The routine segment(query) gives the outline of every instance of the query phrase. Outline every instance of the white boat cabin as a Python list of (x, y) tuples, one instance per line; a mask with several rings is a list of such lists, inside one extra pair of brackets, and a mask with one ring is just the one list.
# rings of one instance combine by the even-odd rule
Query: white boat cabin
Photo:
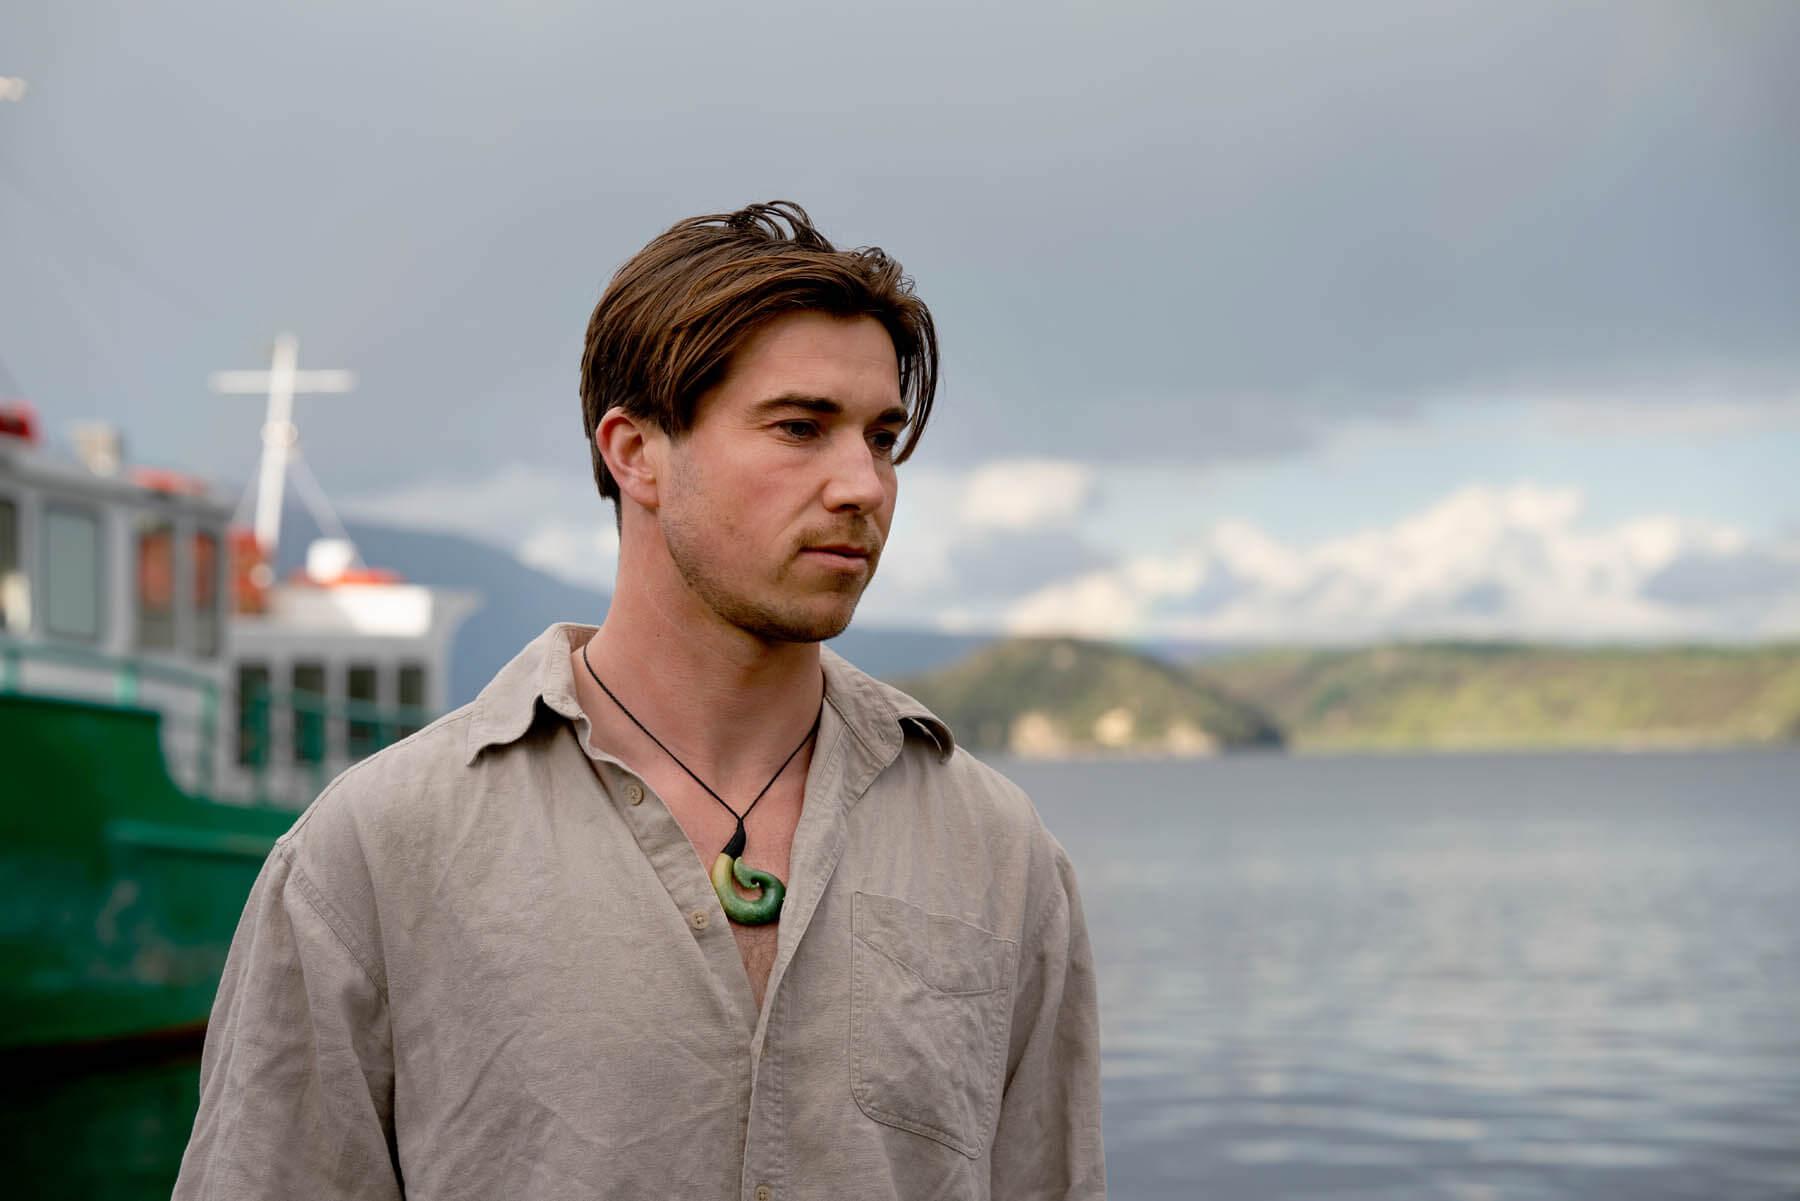
[(310, 546), (305, 571), (277, 582), (251, 529), (232, 524), (232, 508), (202, 481), (182, 474), (124, 465), (118, 434), (99, 426), (77, 427), (75, 461), (53, 454), (42, 443), (35, 414), (27, 404), (0, 402), (0, 690), (144, 706), (160, 713), (165, 758), (176, 784), (193, 794), (246, 803), (302, 805), (342, 768), (424, 724), (448, 706), (447, 669), (453, 632), (480, 601), (472, 594), (422, 587), (361, 566), (348, 542), (323, 540)]

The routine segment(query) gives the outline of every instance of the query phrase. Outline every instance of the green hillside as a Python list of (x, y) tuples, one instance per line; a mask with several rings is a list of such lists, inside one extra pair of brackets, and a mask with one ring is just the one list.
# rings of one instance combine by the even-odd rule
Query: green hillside
[(1006, 640), (988, 646), (946, 668), (893, 681), (947, 721), (961, 743), (971, 749), (1047, 757), (1102, 753), (1197, 755), (1246, 746), (1280, 746), (1281, 734), (1267, 716), (1214, 684), (1199, 680), (1177, 667), (1119, 646), (1063, 638)]
[(1800, 739), (1800, 644), (1750, 647), (1585, 648), (1508, 644), (1430, 643), (1333, 650), (1271, 650), (1205, 662), (1190, 669), (1195, 680), (1220, 685), (1269, 712), (1299, 749), (1422, 749), (1759, 744)]

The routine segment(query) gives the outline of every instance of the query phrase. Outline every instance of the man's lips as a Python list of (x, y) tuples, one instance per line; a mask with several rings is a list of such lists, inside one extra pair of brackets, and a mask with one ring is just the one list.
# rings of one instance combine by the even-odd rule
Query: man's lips
[(871, 551), (865, 547), (846, 545), (830, 545), (804, 548), (809, 553), (822, 554), (841, 559), (865, 560), (871, 557)]

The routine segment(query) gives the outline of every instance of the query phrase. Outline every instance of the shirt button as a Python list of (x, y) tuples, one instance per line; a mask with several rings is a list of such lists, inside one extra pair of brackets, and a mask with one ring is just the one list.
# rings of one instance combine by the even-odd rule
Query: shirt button
[(697, 930), (703, 929), (707, 926), (709, 918), (708, 914), (705, 910), (697, 909), (689, 915), (690, 924)]
[(755, 1201), (770, 1201), (772, 1194), (772, 1190), (767, 1184), (762, 1184), (757, 1186), (754, 1192)]
[(629, 803), (634, 806), (640, 804), (644, 797), (644, 791), (642, 787), (635, 783), (631, 783), (626, 790), (626, 796)]

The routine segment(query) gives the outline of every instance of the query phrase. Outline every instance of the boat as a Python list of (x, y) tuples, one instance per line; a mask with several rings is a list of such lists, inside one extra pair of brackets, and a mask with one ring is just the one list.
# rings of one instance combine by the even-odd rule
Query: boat
[(300, 461), (290, 402), (307, 374), (295, 371), (296, 344), (284, 335), (267, 372), (224, 373), (224, 387), (258, 376), (269, 393), (253, 528), (207, 478), (127, 462), (119, 432), (97, 423), (72, 427), (73, 455), (47, 445), (37, 411), (27, 402), (0, 400), (0, 908), (0, 1053), (198, 1045), (247, 894), (276, 840), (331, 778), (358, 760), (422, 727), (447, 707), (448, 664), (454, 632), (481, 601), (472, 593), (424, 587), (365, 564), (342, 527), (308, 545), (304, 568), (275, 577), (285, 476)]

